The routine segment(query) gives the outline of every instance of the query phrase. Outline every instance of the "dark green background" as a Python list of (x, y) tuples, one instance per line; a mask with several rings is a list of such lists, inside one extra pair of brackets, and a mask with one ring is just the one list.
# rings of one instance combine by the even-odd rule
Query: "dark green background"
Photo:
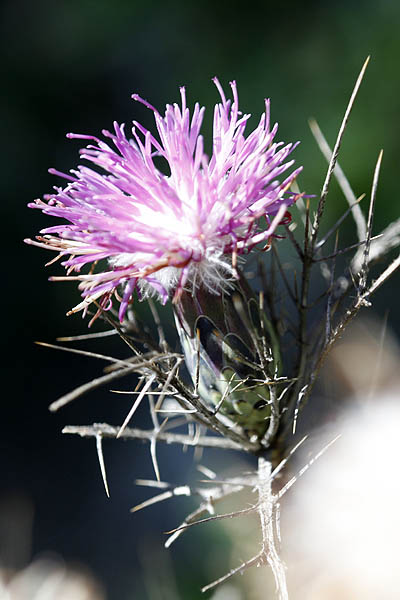
[[(345, 137), (340, 161), (357, 195), (370, 190), (373, 169), (380, 147), (385, 151), (378, 196), (376, 231), (399, 216), (398, 198), (400, 79), (400, 5), (397, 0), (314, 2), (138, 2), (134, 0), (7, 0), (1, 5), (1, 176), (4, 229), (2, 315), (3, 364), (3, 440), (1, 485), (4, 499), (12, 493), (30, 500), (35, 508), (32, 555), (48, 549), (88, 565), (106, 585), (110, 600), (146, 597), (139, 569), (140, 539), (146, 532), (161, 545), (163, 529), (174, 526), (186, 510), (183, 501), (131, 517), (127, 509), (147, 495), (133, 486), (135, 476), (151, 476), (150, 462), (144, 445), (106, 444), (112, 492), (111, 501), (105, 501), (92, 443), (60, 436), (62, 424), (107, 419), (119, 423), (130, 405), (105, 393), (89, 397), (58, 415), (49, 415), (47, 405), (62, 393), (98, 374), (101, 367), (93, 362), (33, 347), (33, 339), (52, 341), (58, 335), (87, 329), (79, 316), (68, 319), (63, 315), (79, 297), (73, 285), (47, 283), (50, 272), (42, 267), (49, 254), (23, 245), (22, 240), (51, 222), (37, 212), (26, 209), (26, 203), (50, 190), (57, 181), (46, 172), (50, 165), (64, 171), (76, 165), (79, 142), (64, 139), (68, 131), (98, 134), (115, 120), (129, 123), (133, 118), (151, 126), (150, 113), (129, 98), (136, 91), (159, 108), (179, 98), (178, 85), (186, 85), (190, 105), (197, 101), (208, 107), (205, 130), (209, 132), (213, 106), (218, 95), (210, 79), (216, 74), (227, 89), (229, 80), (237, 79), (241, 108), (259, 118), (266, 95), (272, 99), (272, 118), (280, 123), (279, 138), (287, 141), (302, 140), (295, 159), (305, 167), (299, 183), (307, 193), (319, 194), (326, 166), (308, 130), (307, 119), (314, 115), (332, 145), (353, 85), (367, 54), (372, 58)], [(182, 577), (181, 597), (189, 598), (184, 579), (194, 589), (193, 598), (200, 598), (201, 567), (194, 568), (208, 543), (218, 542), (204, 533), (174, 567)], [(397, 309), (398, 274), (377, 297), (375, 308), (381, 315), (388, 306), (391, 326), (400, 331)], [(327, 206), (330, 220), (342, 213), (345, 202), (334, 186)], [(170, 449), (165, 462), (166, 478), (185, 479), (175, 472), (179, 455)], [(106, 347), (102, 344), (95, 349), (112, 353), (113, 343)], [(345, 235), (352, 241), (353, 230), (348, 228)], [(114, 348), (122, 356), (126, 350)]]

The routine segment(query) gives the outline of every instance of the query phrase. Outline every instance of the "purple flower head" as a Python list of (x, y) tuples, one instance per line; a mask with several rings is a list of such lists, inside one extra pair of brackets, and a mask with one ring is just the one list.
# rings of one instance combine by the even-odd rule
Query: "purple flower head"
[[(52, 279), (77, 279), (84, 300), (70, 312), (86, 309), (93, 300), (98, 300), (103, 308), (110, 308), (113, 294), (119, 298), (121, 321), (136, 287), (141, 297), (155, 292), (164, 303), (172, 295), (176, 301), (184, 289), (193, 291), (201, 285), (216, 294), (227, 288), (236, 276), (236, 258), (261, 243), (265, 243), (285, 217), (287, 207), (297, 199), (288, 189), (301, 169), (296, 169), (280, 182), (280, 177), (295, 161), (286, 159), (296, 145), (274, 141), (277, 125), (270, 130), (269, 100), (265, 100), (265, 109), (256, 128), (245, 138), (245, 128), (250, 115), (239, 112), (236, 82), (231, 83), (233, 99), (228, 101), (217, 78), (213, 80), (222, 99), (214, 108), (212, 155), (210, 159), (204, 152), (203, 138), (200, 134), (204, 111), (196, 102), (192, 115), (186, 105), (185, 89), (181, 88), (181, 104), (167, 105), (164, 117), (137, 94), (132, 97), (153, 111), (158, 137), (134, 121), (131, 140), (125, 135), (124, 126), (114, 123), (114, 132), (102, 131), (108, 142), (93, 136), (70, 134), (66, 137), (89, 140), (89, 145), (80, 151), (81, 157), (92, 163), (97, 169), (81, 165), (69, 175), (49, 170), (69, 181), (65, 188), (54, 188), (56, 193), (29, 205), (68, 222), (42, 230), (36, 241), (27, 242), (59, 252), (68, 275)], [(156, 166), (154, 157), (165, 159), (165, 173)], [(79, 272), (85, 264), (90, 265), (89, 274)], [(268, 225), (261, 230), (259, 223), (262, 216)]]

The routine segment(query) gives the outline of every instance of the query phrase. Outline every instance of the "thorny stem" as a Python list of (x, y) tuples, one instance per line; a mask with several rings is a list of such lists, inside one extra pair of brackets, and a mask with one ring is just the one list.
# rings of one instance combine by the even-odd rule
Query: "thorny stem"
[[(392, 249), (397, 248), (400, 244), (400, 219), (397, 219), (382, 231), (380, 235), (375, 237), (375, 239), (371, 239), (371, 245), (369, 255), (369, 261), (370, 263), (378, 260), (385, 255)], [(353, 273), (358, 274), (361, 268), (363, 257), (363, 247), (361, 246), (352, 261), (351, 266)]]
[(316, 242), (321, 220), (324, 210), (331, 179), (336, 165), (337, 159), (343, 136), (352, 108), (366, 70), (370, 57), (368, 56), (362, 68), (358, 77), (352, 93), (340, 127), (339, 131), (329, 164), (320, 199), (314, 221), (312, 231), (312, 235), (311, 250), (313, 250)]
[(270, 462), (261, 457), (258, 462), (256, 490), (258, 491), (258, 501), (256, 508), (260, 520), (262, 540), (261, 549), (259, 553), (237, 567), (229, 571), (228, 573), (202, 588), (202, 592), (208, 591), (227, 580), (236, 574), (241, 572), (255, 565), (260, 565), (265, 563), (269, 564), (273, 573), (279, 600), (288, 600), (288, 595), (285, 571), (285, 568), (277, 550), (277, 532), (278, 522), (277, 522), (279, 506), (272, 491), (272, 466)]
[(275, 386), (269, 386), (270, 397), (271, 407), (271, 412), (269, 424), (267, 431), (264, 436), (263, 441), (263, 446), (268, 449), (270, 443), (274, 438), (278, 430), (279, 424), (279, 405), (277, 389)]
[[(349, 209), (352, 213), (357, 228), (358, 238), (360, 242), (365, 239), (367, 228), (364, 216), (359, 205), (359, 200), (357, 200), (349, 183), (343, 171), (337, 162), (333, 172), (333, 173), (337, 180), (349, 205)], [(310, 119), (308, 124), (321, 151), (328, 162), (331, 160), (332, 155), (332, 151), (315, 119)]]
[(381, 150), (379, 154), (374, 173), (372, 186), (367, 228), (367, 236), (364, 248), (363, 261), (360, 274), (359, 289), (359, 295), (362, 295), (366, 289), (368, 272), (369, 260), (369, 255), (372, 231), (372, 227), (375, 203), (377, 189), (381, 164), (383, 156), (383, 150)]
[(370, 306), (369, 298), (400, 266), (400, 254), (371, 285), (362, 295), (359, 295), (352, 307), (350, 307), (337, 327), (333, 331), (328, 343), (324, 347), (315, 364), (312, 369), (312, 376), (308, 385), (301, 399), (301, 403), (304, 404), (310, 395), (318, 375), (326, 359), (334, 344), (338, 341), (345, 330), (358, 313), (361, 308)]
[(329, 289), (328, 294), (326, 312), (326, 321), (325, 336), (326, 344), (329, 340), (331, 331), (332, 302), (332, 300), (334, 285), (334, 281), (336, 261), (336, 255), (338, 243), (338, 232), (336, 236), (335, 247), (335, 253), (331, 270), (331, 276)]
[[(301, 392), (304, 388), (304, 381), (307, 380), (309, 352), (309, 344), (307, 338), (307, 323), (308, 301), (311, 273), (320, 225), (333, 173), (337, 163), (337, 159), (343, 136), (351, 111), (369, 61), (369, 56), (363, 66), (357, 79), (342, 121), (327, 171), (313, 223), (309, 232), (309, 211), (307, 206), (304, 237), (304, 246), (302, 262), (302, 269), (301, 290), (299, 312), (299, 333), (298, 337), (299, 349), (299, 357), (296, 370), (298, 381), (294, 386), (288, 404), (287, 417), (279, 438), (283, 441), (291, 427), (291, 420)], [(310, 394), (312, 385), (308, 385), (302, 399), (303, 404)]]
[(298, 308), (299, 316), (299, 332), (298, 337), (299, 353), (299, 358), (296, 372), (298, 375), (298, 380), (293, 387), (293, 390), (289, 397), (286, 423), (279, 439), (283, 440), (291, 426), (292, 421), (298, 398), (304, 385), (304, 376), (308, 359), (307, 328), (307, 310), (311, 271), (313, 259), (310, 253), (309, 241), (309, 211), (307, 207), (305, 227), (304, 252), (302, 274), (300, 303)]
[[(378, 157), (374, 173), (371, 194), (367, 231), (367, 238), (364, 250), (363, 264), (361, 270), (360, 278), (357, 297), (352, 305), (348, 310), (327, 341), (320, 355), (313, 373), (311, 384), (307, 392), (307, 396), (309, 395), (320, 369), (324, 362), (333, 345), (340, 337), (345, 329), (357, 314), (361, 308), (370, 305), (368, 298), (378, 287), (375, 281), (367, 290), (367, 279), (369, 267), (369, 250), (371, 237), (373, 214), (377, 190), (380, 169), (383, 153), (381, 151)], [(381, 275), (382, 282), (390, 275), (384, 276), (388, 269)]]
[(203, 593), (219, 585), (228, 579), (237, 574), (242, 574), (244, 570), (254, 565), (258, 565), (262, 562), (263, 558), (262, 554), (260, 553), (254, 557), (235, 568), (230, 571), (225, 575), (221, 577), (209, 584), (203, 587), (201, 590)]
[(387, 279), (392, 273), (400, 267), (400, 256), (398, 256), (391, 264), (371, 286), (367, 291), (360, 295), (358, 297), (353, 305), (346, 313), (342, 320), (333, 332), (329, 341), (326, 345), (320, 357), (315, 369), (314, 381), (332, 347), (341, 336), (349, 324), (354, 318), (362, 307), (370, 306), (369, 298)]
[(135, 365), (129, 367), (123, 368), (94, 379), (76, 388), (70, 392), (62, 396), (62, 397), (50, 404), (49, 409), (51, 412), (55, 412), (67, 404), (79, 397), (95, 389), (120, 378), (133, 373), (137, 371), (138, 367), (139, 366)]
[[(171, 386), (193, 406), (197, 411), (199, 416), (203, 418), (202, 422), (206, 421), (209, 427), (220, 434), (241, 445), (243, 449), (252, 452), (257, 452), (260, 448), (259, 443), (253, 443), (232, 429), (222, 423), (200, 400), (198, 396), (190, 392), (177, 376), (174, 376), (170, 382)], [(101, 308), (104, 317), (117, 331), (122, 340), (132, 349), (137, 356), (141, 356), (140, 352), (132, 343), (128, 336), (125, 335), (118, 324)], [(168, 379), (169, 375), (166, 373), (157, 365), (150, 360), (149, 367), (157, 377), (160, 383), (165, 383)], [(196, 414), (193, 418), (197, 418)]]
[(286, 581), (285, 568), (283, 563), (279, 556), (276, 546), (276, 541), (275, 516), (277, 508), (275, 498), (272, 492), (272, 467), (270, 462), (260, 457), (258, 463), (258, 492), (259, 496), (258, 511), (261, 525), (262, 541), (262, 553), (270, 566), (274, 576), (279, 600), (288, 600), (288, 594)]
[[(195, 445), (205, 447), (238, 450), (243, 450), (242, 446), (228, 439), (214, 436), (198, 436), (192, 437), (188, 435), (164, 431), (157, 434), (157, 440), (166, 442), (168, 444), (178, 444), (190, 446)], [(83, 426), (75, 426), (71, 425), (63, 428), (62, 433), (79, 435), (81, 437), (97, 437), (100, 433), (103, 438), (117, 438), (120, 427), (111, 425), (104, 423), (94, 423), (93, 425)], [(137, 439), (150, 442), (154, 437), (154, 430), (144, 430), (126, 427), (118, 439)]]

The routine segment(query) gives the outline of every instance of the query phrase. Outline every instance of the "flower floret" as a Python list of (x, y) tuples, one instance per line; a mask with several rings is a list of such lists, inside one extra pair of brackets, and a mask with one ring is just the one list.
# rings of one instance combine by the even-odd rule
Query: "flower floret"
[[(167, 105), (164, 117), (136, 93), (132, 97), (153, 112), (158, 136), (154, 135), (134, 120), (130, 139), (125, 133), (125, 126), (114, 123), (113, 132), (103, 131), (104, 140), (90, 135), (67, 134), (69, 138), (85, 139), (89, 144), (80, 151), (80, 157), (93, 166), (81, 166), (67, 174), (51, 169), (52, 173), (68, 180), (64, 188), (56, 187), (54, 193), (29, 205), (68, 222), (42, 230), (37, 240), (28, 242), (57, 252), (67, 270), (66, 277), (52, 279), (77, 279), (84, 300), (70, 312), (85, 309), (96, 299), (106, 309), (118, 287), (122, 288), (119, 314), (121, 321), (136, 288), (143, 297), (154, 292), (164, 303), (172, 295), (176, 300), (185, 288), (193, 290), (202, 285), (217, 294), (228, 287), (235, 276), (237, 256), (250, 251), (255, 245), (268, 240), (284, 217), (288, 207), (297, 197), (288, 191), (301, 168), (294, 169), (281, 183), (278, 178), (292, 167), (294, 160), (286, 160), (297, 144), (276, 143), (277, 124), (270, 129), (270, 105), (268, 99), (256, 128), (245, 138), (245, 131), (250, 115), (239, 112), (236, 82), (231, 83), (232, 99), (227, 99), (216, 77), (214, 81), (221, 99), (214, 109), (212, 155), (207, 157), (201, 132), (204, 109), (195, 103), (192, 116), (186, 104), (185, 88), (180, 88), (181, 104)], [(157, 157), (165, 158), (166, 174), (160, 169)], [(262, 230), (259, 225), (260, 216), (267, 219), (267, 228)], [(90, 264), (89, 274), (80, 274), (81, 268)], [(96, 263), (107, 259), (106, 269), (101, 262), (96, 273)]]

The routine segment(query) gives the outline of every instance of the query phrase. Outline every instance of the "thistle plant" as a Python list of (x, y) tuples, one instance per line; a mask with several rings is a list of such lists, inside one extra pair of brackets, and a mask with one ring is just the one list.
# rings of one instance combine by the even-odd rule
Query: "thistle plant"
[[(249, 115), (240, 112), (236, 82), (230, 83), (232, 99), (227, 99), (219, 80), (214, 80), (220, 99), (214, 109), (211, 157), (206, 156), (201, 129), (204, 111), (197, 103), (191, 113), (186, 104), (185, 88), (181, 88), (181, 104), (167, 105), (164, 115), (135, 93), (132, 98), (152, 111), (156, 128), (154, 134), (135, 121), (128, 135), (124, 126), (114, 123), (113, 132), (103, 131), (103, 139), (88, 135), (68, 134), (69, 138), (84, 140), (89, 144), (80, 151), (81, 158), (90, 163), (66, 174), (50, 170), (67, 181), (67, 185), (29, 206), (67, 222), (48, 227), (28, 243), (57, 252), (67, 275), (50, 277), (54, 281), (77, 281), (83, 299), (67, 314), (83, 311), (91, 324), (97, 319), (113, 329), (133, 354), (125, 361), (102, 354), (100, 358), (112, 363), (105, 374), (55, 401), (49, 408), (55, 410), (102, 385), (136, 374), (135, 401), (122, 425), (67, 426), (63, 432), (94, 437), (107, 494), (108, 487), (102, 450), (103, 437), (148, 440), (156, 479), (147, 483), (163, 491), (132, 510), (136, 510), (175, 495), (200, 494), (201, 503), (168, 538), (166, 547), (194, 523), (236, 515), (213, 515), (215, 505), (227, 496), (249, 487), (257, 496), (252, 507), (237, 511), (237, 516), (254, 512), (260, 521), (261, 548), (256, 555), (203, 589), (209, 589), (253, 564), (269, 563), (274, 574), (278, 598), (288, 598), (284, 565), (278, 553), (278, 520), (280, 500), (297, 478), (287, 476), (279, 487), (277, 478), (301, 441), (296, 436), (296, 424), (330, 349), (359, 310), (370, 305), (370, 297), (400, 264), (399, 256), (371, 283), (368, 276), (371, 262), (398, 245), (398, 229), (387, 229), (377, 238), (372, 237), (373, 216), (382, 152), (377, 161), (366, 219), (337, 160), (345, 127), (367, 65), (366, 60), (355, 86), (332, 152), (315, 122), (310, 125), (329, 163), (320, 197), (300, 189), (299, 177), (302, 167), (295, 167), (292, 153), (298, 144), (277, 142), (277, 124), (271, 127), (269, 99), (255, 129), (247, 134)], [(163, 442), (206, 448), (232, 449), (259, 457), (257, 472), (195, 489), (183, 484), (177, 488), (162, 480), (156, 454), (157, 444)], [(325, 230), (323, 217), (332, 176), (336, 177), (350, 206), (330, 231)], [(168, 345), (156, 303), (172, 304), (179, 348)], [(339, 248), (337, 231), (349, 214), (355, 219), (358, 239), (351, 247)], [(147, 398), (154, 428), (145, 430), (128, 426), (138, 406)], [(138, 302), (148, 302), (154, 321), (155, 336), (137, 314)], [(323, 292), (316, 298), (312, 297), (314, 278), (322, 282)], [(338, 276), (337, 257), (351, 256)], [(292, 254), (289, 268), (282, 261), (283, 247)], [(63, 349), (91, 355), (75, 348)]]

